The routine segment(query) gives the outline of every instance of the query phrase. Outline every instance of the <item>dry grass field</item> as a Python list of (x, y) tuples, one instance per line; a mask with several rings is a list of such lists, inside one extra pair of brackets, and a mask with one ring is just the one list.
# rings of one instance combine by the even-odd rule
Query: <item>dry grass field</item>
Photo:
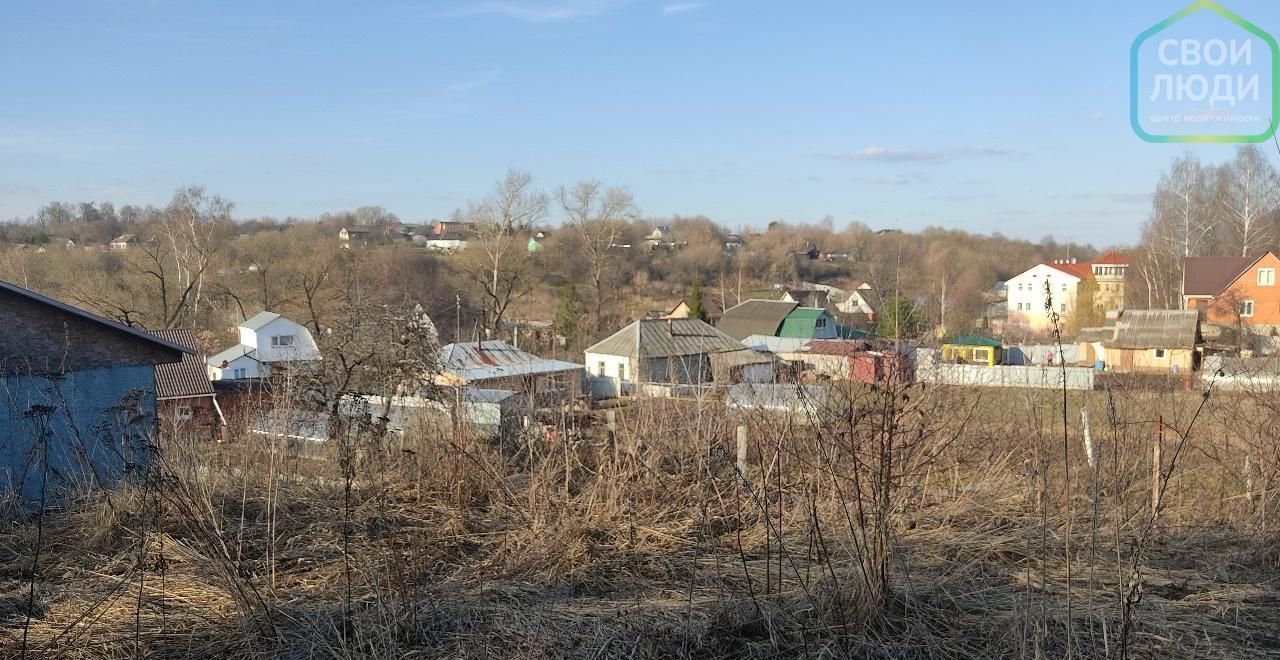
[[(730, 415), (720, 399), (634, 401), (617, 408), (612, 435), (600, 410), (566, 423), (582, 433), (528, 433), (501, 443), (425, 426), (401, 438), (379, 437), (373, 428), (347, 428), (323, 460), (298, 459), (284, 447), (249, 437), (222, 444), (169, 443), (145, 482), (22, 517), (9, 516), (0, 531), (0, 656), (20, 658), (667, 658), (1280, 658), (1280, 552), (1277, 548), (1277, 411), (1267, 396), (1190, 392), (1117, 391), (1068, 394), (1061, 393), (914, 387), (841, 389), (840, 404), (813, 416)], [(745, 471), (739, 469), (738, 427), (746, 436)], [(1160, 475), (1153, 475), (1153, 449), (1160, 444)]]

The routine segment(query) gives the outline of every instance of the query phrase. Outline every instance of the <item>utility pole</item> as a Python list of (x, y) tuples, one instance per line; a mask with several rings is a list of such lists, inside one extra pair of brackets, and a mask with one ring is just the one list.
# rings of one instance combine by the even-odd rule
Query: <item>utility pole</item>
[(461, 334), (460, 329), (460, 318), (461, 314), (460, 307), (460, 294), (455, 294), (455, 300), (455, 342), (460, 341)]

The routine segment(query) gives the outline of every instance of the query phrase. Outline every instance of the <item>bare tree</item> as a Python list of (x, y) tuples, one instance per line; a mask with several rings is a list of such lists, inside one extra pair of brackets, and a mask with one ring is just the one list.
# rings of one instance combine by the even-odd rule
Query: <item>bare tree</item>
[(465, 216), (473, 225), (475, 245), (462, 260), (472, 280), (481, 286), (483, 292), (485, 329), (489, 334), (497, 333), (503, 317), (513, 300), (526, 293), (531, 285), (530, 268), (532, 257), (524, 245), (531, 229), (547, 216), (548, 197), (532, 187), (532, 176), (528, 172), (511, 169), (486, 199), (470, 204)]
[(1272, 237), (1269, 219), (1280, 197), (1276, 171), (1269, 161), (1255, 145), (1247, 145), (1239, 148), (1234, 159), (1222, 167), (1222, 172), (1219, 199), (1224, 219), (1233, 231), (1235, 240), (1241, 256), (1249, 256), (1270, 243)]
[(161, 218), (159, 230), (162, 246), (154, 246), (150, 252), (153, 259), (163, 258), (171, 261), (174, 267), (170, 272), (180, 293), (171, 314), (166, 310), (165, 327), (170, 327), (186, 313), (188, 305), (192, 314), (198, 314), (204, 294), (205, 273), (224, 242), (217, 234), (218, 223), (229, 221), (234, 204), (219, 196), (209, 196), (204, 186), (192, 185), (180, 189), (176, 192)]
[(593, 329), (599, 331), (603, 325), (603, 310), (607, 294), (605, 283), (613, 260), (612, 256), (622, 231), (624, 222), (635, 217), (637, 213), (632, 194), (625, 188), (613, 187), (605, 188), (598, 180), (583, 181), (568, 189), (560, 188), (558, 199), (566, 217), (566, 225), (577, 233), (583, 245), (584, 256), (587, 261), (593, 305)]

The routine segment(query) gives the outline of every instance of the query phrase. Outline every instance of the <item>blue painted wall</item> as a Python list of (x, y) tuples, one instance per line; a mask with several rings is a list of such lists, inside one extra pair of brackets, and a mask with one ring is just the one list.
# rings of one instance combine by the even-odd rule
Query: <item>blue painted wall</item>
[(148, 463), (156, 416), (154, 367), (149, 364), (70, 372), (60, 376), (0, 376), (0, 497), (18, 493), (22, 499), (38, 499), (44, 482), (51, 498), (70, 489), (112, 485), (130, 474), (141, 477)]

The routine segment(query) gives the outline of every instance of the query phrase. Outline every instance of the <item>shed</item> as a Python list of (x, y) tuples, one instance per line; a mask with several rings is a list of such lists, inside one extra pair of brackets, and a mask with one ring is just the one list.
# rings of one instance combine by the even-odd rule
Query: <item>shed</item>
[(86, 487), (109, 486), (131, 473), (140, 474), (150, 463), (150, 449), (156, 421), (156, 365), (178, 362), (190, 349), (8, 283), (0, 281), (0, 328), (6, 341), (0, 342), (0, 470), (0, 498), (10, 495), (31, 499)]
[(199, 355), (193, 331), (189, 329), (150, 330), (151, 334), (190, 350), (179, 362), (156, 365), (155, 369), (157, 407), (163, 433), (188, 435), (194, 432), (212, 437), (227, 425), (217, 402), (212, 383), (208, 376), (204, 358)]
[(959, 364), (978, 364), (992, 366), (1003, 363), (1004, 354), (1002, 340), (979, 334), (968, 334), (955, 337), (943, 343), (942, 348), (942, 361), (946, 363)]
[(598, 396), (615, 396), (631, 392), (638, 383), (685, 384), (702, 384), (712, 382), (713, 378), (710, 355), (743, 350), (743, 344), (714, 327), (696, 318), (683, 319), (643, 319), (635, 321), (612, 335), (586, 349), (585, 354), (592, 392)]
[(541, 357), (518, 349), (504, 341), (488, 340), (476, 342), (460, 342), (446, 345), (439, 350), (440, 373), (437, 382), (443, 385), (485, 389), (506, 389), (532, 398), (536, 406), (549, 405), (556, 401), (574, 398), (581, 392), (584, 368), (581, 364)]
[(1108, 313), (1106, 326), (1083, 329), (1078, 339), (1083, 359), (1088, 363), (1102, 362), (1105, 369), (1123, 373), (1149, 372), (1178, 373), (1199, 369), (1201, 338), (1199, 316), (1197, 310), (1120, 310)]

